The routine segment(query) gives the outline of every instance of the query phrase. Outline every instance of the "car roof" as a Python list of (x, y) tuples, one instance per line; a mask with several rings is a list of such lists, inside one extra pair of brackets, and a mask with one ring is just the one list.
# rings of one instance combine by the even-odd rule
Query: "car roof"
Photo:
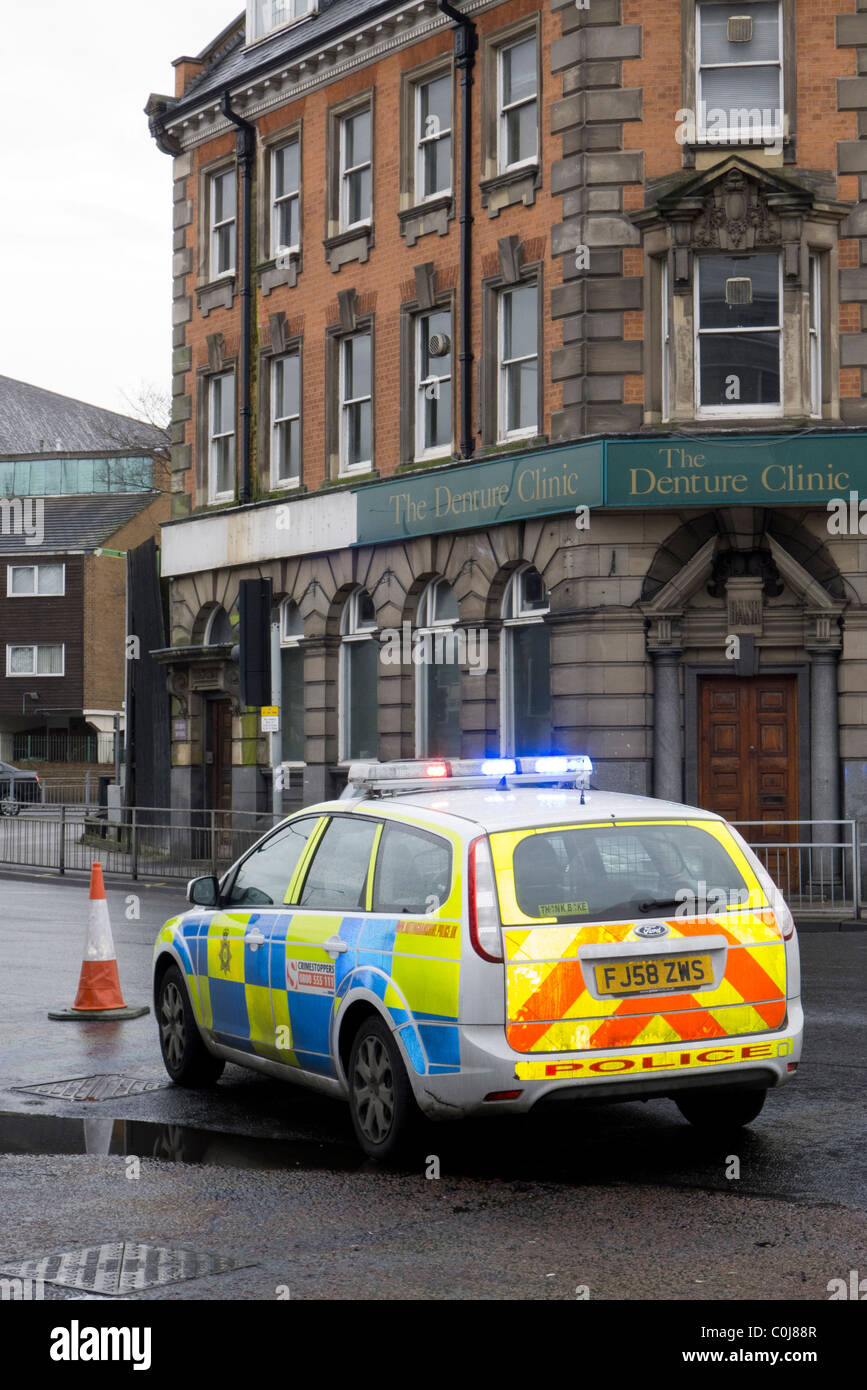
[(432, 819), (443, 814), (474, 822), (489, 832), (525, 826), (558, 825), (572, 823), (643, 819), (704, 819), (720, 822), (723, 818), (711, 811), (661, 799), (597, 790), (582, 792), (554, 787), (472, 788), (445, 789), (440, 783), (436, 791), (409, 791), (381, 797), (368, 796), (328, 803), (316, 809), (366, 811), (388, 810), (391, 814), (403, 807), (432, 812)]

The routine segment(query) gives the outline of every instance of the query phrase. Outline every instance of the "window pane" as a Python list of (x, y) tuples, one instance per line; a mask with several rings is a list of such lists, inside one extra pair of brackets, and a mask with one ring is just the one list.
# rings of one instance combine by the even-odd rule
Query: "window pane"
[(701, 338), (701, 404), (705, 406), (722, 406), (750, 404), (774, 405), (780, 403), (780, 333), (757, 333), (741, 335), (713, 335)]
[(233, 170), (214, 178), (214, 222), (219, 223), (234, 218), (236, 210), (236, 203), (235, 174)]
[(348, 181), (348, 222), (351, 224), (370, 219), (370, 192), (371, 182), (370, 169), (366, 168), (350, 175)]
[(549, 606), (549, 596), (546, 590), (541, 576), (535, 567), (522, 572), (519, 576), (518, 581), (520, 585), (520, 604), (522, 612), (546, 610)]
[[(700, 328), (718, 328), (775, 327), (779, 325), (779, 258), (775, 253), (754, 256), (736, 257), (718, 256), (700, 257), (699, 265)], [(727, 305), (725, 295), (726, 281), (731, 278), (749, 278), (752, 284), (752, 304)]]
[[(425, 418), (424, 439), (424, 449), (440, 448), (445, 449), (451, 446), (451, 381), (443, 380), (426, 389), (424, 399)], [(439, 393), (431, 397), (428, 392), (434, 389)]]
[(12, 674), (25, 674), (32, 673), (34, 669), (34, 648), (27, 646), (15, 646), (10, 649), (9, 669)]
[(278, 424), (275, 431), (277, 456), (277, 480), (282, 482), (300, 476), (300, 431), (297, 421), (285, 421)]
[[(457, 662), (443, 662), (429, 664), (425, 672), (427, 708), (427, 745), (423, 756), (459, 757), (461, 750), (460, 710), (461, 702), (461, 680), (460, 669)], [(436, 652), (436, 637), (429, 638), (432, 650)]]
[(439, 622), (457, 621), (459, 616), (457, 601), (452, 587), (447, 581), (441, 580), (434, 585), (431, 597), (431, 621)]
[[(702, 98), (706, 105), (705, 121), (710, 133), (727, 129), (746, 137), (769, 127), (777, 127), (780, 122), (780, 69), (775, 67), (743, 67), (703, 70), (702, 75)], [(724, 120), (713, 113), (720, 110), (726, 113)]]
[(507, 114), (507, 164), (513, 164), (534, 158), (537, 152), (537, 130), (536, 105), (535, 101), (511, 110)]
[(281, 706), (282, 756), (284, 761), (304, 761), (305, 751), (303, 722), (304, 706), (304, 652), (297, 648), (283, 648), (281, 654), (282, 698)]
[(511, 365), (507, 369), (507, 399), (508, 403), (506, 427), (508, 431), (533, 428), (537, 421), (537, 406), (538, 402), (536, 361), (535, 360)]
[(379, 645), (374, 639), (344, 644), (344, 657), (346, 664), (346, 756), (351, 759), (366, 758), (376, 759), (378, 754), (377, 709), (377, 688)]
[(346, 120), (345, 125), (345, 166), (348, 168), (368, 162), (370, 158), (370, 112), (366, 110)]
[(274, 152), (274, 196), (280, 199), (288, 193), (297, 192), (299, 180), (299, 146), (296, 140)]
[(12, 594), (33, 594), (35, 590), (35, 571), (33, 567), (21, 567), (11, 569)]
[(451, 139), (449, 135), (425, 145), (423, 150), (424, 170), (424, 196), (431, 196), (450, 187), (451, 177)]
[(519, 755), (540, 755), (550, 752), (551, 735), (550, 660), (550, 630), (545, 624), (535, 624), (509, 629), (512, 646), (512, 682), (515, 752)]
[(431, 376), (441, 377), (451, 374), (451, 351), (442, 356), (432, 357), (429, 351), (429, 342), (434, 335), (451, 336), (451, 315), (447, 310), (424, 316), (420, 322), (420, 343), (421, 361), (420, 376), (423, 381)]
[(347, 464), (351, 466), (360, 463), (370, 461), (372, 456), (371, 437), (371, 411), (369, 402), (351, 404), (347, 409)]
[(421, 85), (420, 93), (421, 128), (419, 132), (419, 139), (437, 135), (451, 127), (451, 77), (446, 75)]
[(37, 651), (37, 674), (44, 675), (52, 675), (61, 674), (63, 667), (63, 645), (50, 645), (48, 646), (38, 646)]
[(504, 329), (504, 357), (507, 361), (518, 357), (535, 356), (537, 352), (538, 331), (537, 308), (537, 289), (534, 284), (508, 292), (503, 299), (505, 316)]
[[(777, 3), (745, 3), (738, 4), (701, 4), (698, 10), (700, 23), (701, 59), (703, 63), (750, 63), (779, 59), (779, 13)], [(729, 16), (752, 16), (753, 37), (749, 42), (729, 42), (727, 32)]]
[(215, 445), (216, 469), (216, 492), (221, 493), (229, 493), (234, 491), (234, 436), (224, 436), (216, 441)]
[(371, 335), (363, 334), (348, 340), (346, 346), (346, 399), (356, 399), (360, 397), (368, 397), (371, 393), (370, 361), (371, 357)]
[(451, 849), (443, 840), (402, 826), (390, 825), (385, 828), (378, 852), (373, 901), (373, 910), (402, 916), (427, 914), (447, 902), (451, 889)]
[(300, 906), (323, 910), (350, 911), (363, 908), (371, 853), (377, 826), (373, 821), (344, 817), (335, 817), (328, 826), (317, 848), (300, 896)]
[(274, 418), (299, 415), (300, 360), (297, 353), (277, 360), (274, 365)]
[(318, 822), (318, 817), (311, 816), (282, 828), (241, 865), (230, 893), (229, 902), (234, 905), (254, 905), (283, 904), (291, 878), (309, 837)]
[(505, 105), (536, 95), (537, 72), (536, 63), (536, 38), (530, 38), (503, 50), (503, 99)]
[(298, 246), (300, 243), (299, 205), (297, 197), (293, 197), (280, 204), (277, 210), (277, 245), (285, 247)]
[(40, 594), (61, 594), (63, 590), (63, 565), (39, 565), (38, 588)]

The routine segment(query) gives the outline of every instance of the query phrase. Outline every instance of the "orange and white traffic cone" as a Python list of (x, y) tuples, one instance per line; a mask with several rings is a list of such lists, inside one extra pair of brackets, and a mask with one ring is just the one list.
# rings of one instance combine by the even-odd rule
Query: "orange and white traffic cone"
[(150, 1012), (147, 1006), (130, 1007), (126, 1005), (122, 995), (105, 891), (102, 866), (99, 862), (93, 862), (91, 876), (88, 932), (76, 999), (71, 1009), (48, 1013), (51, 1020), (115, 1020), (137, 1018)]

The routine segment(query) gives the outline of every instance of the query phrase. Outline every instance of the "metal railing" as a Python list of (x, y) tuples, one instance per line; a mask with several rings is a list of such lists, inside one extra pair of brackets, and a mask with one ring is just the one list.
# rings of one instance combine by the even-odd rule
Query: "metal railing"
[(94, 814), (84, 808), (62, 805), (34, 813), (23, 811), (17, 817), (0, 819), (0, 863), (55, 870), (58, 874), (90, 868), (93, 862), (101, 862), (104, 872), (131, 878), (183, 880), (210, 873), (219, 875), (277, 822), (270, 813), (231, 811), (175, 811), (165, 808), (138, 808)]
[(14, 733), (12, 737), (12, 762), (16, 765), (29, 761), (56, 763), (93, 763), (113, 761), (112, 741), (110, 735), (107, 742), (96, 735), (74, 735), (61, 732), (44, 734)]
[[(793, 912), (803, 915), (858, 917), (863, 899), (859, 826), (855, 820), (775, 821), (772, 828), (765, 821), (733, 822), (776, 882)], [(786, 828), (790, 831), (785, 840), (769, 840), (769, 834)]]

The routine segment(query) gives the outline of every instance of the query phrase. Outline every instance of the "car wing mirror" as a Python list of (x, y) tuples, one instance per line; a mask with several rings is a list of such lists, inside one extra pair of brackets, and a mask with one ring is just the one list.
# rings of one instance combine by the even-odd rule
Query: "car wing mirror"
[(195, 878), (187, 883), (187, 901), (194, 905), (211, 908), (219, 906), (220, 888), (218, 879), (214, 876), (210, 875)]

